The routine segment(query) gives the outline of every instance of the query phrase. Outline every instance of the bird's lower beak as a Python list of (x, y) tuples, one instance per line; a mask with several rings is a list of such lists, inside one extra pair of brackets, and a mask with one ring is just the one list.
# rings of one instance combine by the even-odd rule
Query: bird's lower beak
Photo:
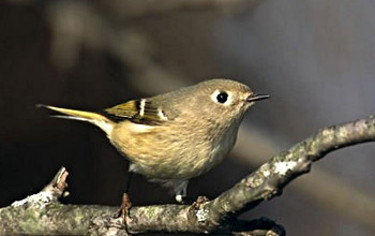
[(251, 95), (247, 98), (247, 102), (253, 102), (263, 100), (270, 98), (270, 95), (266, 94), (253, 94)]

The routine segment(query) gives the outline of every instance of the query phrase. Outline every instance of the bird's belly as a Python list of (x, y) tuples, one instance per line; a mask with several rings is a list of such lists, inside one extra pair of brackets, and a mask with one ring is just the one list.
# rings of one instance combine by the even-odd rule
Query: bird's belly
[(135, 133), (124, 135), (114, 136), (110, 139), (120, 152), (126, 155), (131, 162), (130, 170), (134, 172), (142, 174), (148, 178), (157, 179), (190, 179), (206, 172), (221, 161), (231, 149), (235, 141), (235, 136), (231, 136), (228, 140), (217, 142), (207, 139), (198, 139), (194, 137), (187, 137), (193, 133), (187, 132), (183, 135), (180, 133), (173, 134), (164, 132), (156, 129), (155, 132), (151, 131), (144, 133)]
[(212, 155), (208, 147), (203, 143), (196, 146), (194, 146), (188, 149), (184, 149), (179, 151), (171, 150), (170, 147), (166, 147), (157, 154), (155, 153), (147, 153), (139, 154), (135, 157), (130, 154), (128, 155), (132, 162), (131, 167), (131, 171), (139, 173), (153, 179), (188, 179), (197, 176), (210, 169), (218, 162), (215, 161), (216, 157)]
[[(172, 150), (170, 145), (163, 148), (160, 146), (155, 152), (151, 153), (146, 152), (141, 154), (138, 153), (138, 156), (131, 156), (131, 152), (128, 155), (132, 162), (130, 170), (143, 175), (149, 178), (156, 179), (189, 179), (200, 175), (208, 171), (221, 162), (229, 152), (233, 146), (228, 144), (213, 146), (210, 144), (203, 142), (201, 143), (178, 151)], [(176, 144), (171, 145), (182, 146), (177, 144)]]

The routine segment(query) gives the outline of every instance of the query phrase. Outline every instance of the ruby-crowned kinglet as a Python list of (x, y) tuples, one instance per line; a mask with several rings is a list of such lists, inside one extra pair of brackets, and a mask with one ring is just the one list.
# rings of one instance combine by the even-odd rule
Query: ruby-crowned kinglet
[(104, 114), (56, 107), (45, 105), (40, 105), (51, 110), (68, 115), (58, 117), (87, 121), (101, 128), (106, 134), (112, 144), (129, 159), (130, 163), (129, 171), (142, 174), (152, 181), (157, 182), (173, 190), (177, 201), (181, 201), (182, 197), (186, 196), (186, 190), (189, 179), (201, 175), (223, 160), (223, 159), (233, 147), (235, 143), (239, 126), (244, 114), (255, 101), (266, 99), (270, 95), (256, 95), (248, 86), (232, 80), (224, 79), (212, 79), (195, 85), (152, 97), (134, 100), (106, 109)]

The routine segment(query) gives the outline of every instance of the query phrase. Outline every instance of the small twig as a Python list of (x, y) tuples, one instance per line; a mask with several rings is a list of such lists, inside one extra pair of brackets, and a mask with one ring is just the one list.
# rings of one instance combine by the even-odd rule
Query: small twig
[(56, 200), (60, 198), (61, 197), (65, 197), (69, 195), (69, 192), (65, 191), (65, 190), (68, 186), (67, 182), (66, 181), (69, 174), (65, 167), (61, 167), (55, 176), (52, 180), (42, 191), (43, 192), (51, 192), (53, 196), (54, 195)]

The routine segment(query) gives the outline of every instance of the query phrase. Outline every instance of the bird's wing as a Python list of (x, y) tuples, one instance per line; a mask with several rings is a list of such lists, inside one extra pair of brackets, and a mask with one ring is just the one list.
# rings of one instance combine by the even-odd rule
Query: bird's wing
[(168, 118), (165, 114), (162, 109), (158, 104), (147, 99), (138, 99), (136, 100), (132, 100), (122, 104), (117, 105), (111, 108), (105, 109), (105, 112), (111, 117), (119, 119), (127, 119), (137, 123), (155, 125), (159, 124), (168, 120)]

